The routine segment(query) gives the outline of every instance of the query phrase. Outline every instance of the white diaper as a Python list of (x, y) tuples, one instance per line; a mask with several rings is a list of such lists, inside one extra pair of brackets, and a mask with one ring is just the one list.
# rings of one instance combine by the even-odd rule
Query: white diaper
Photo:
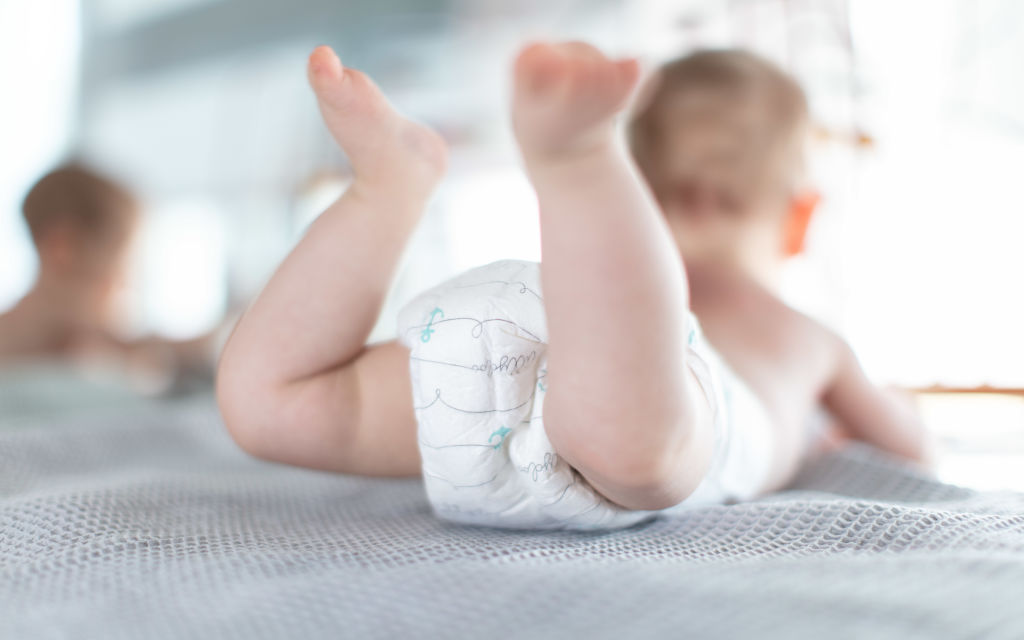
[[(411, 350), (410, 369), (425, 487), (437, 516), (462, 523), (515, 528), (546, 529), (606, 529), (628, 526), (650, 518), (661, 512), (624, 509), (599, 495), (580, 474), (556, 454), (547, 437), (542, 420), (548, 341), (538, 262), (503, 260), (472, 269), (420, 294), (399, 311), (399, 339)], [(688, 361), (713, 406), (715, 434), (714, 458), (708, 474), (693, 494), (672, 510), (753, 498), (763, 485), (769, 469), (773, 446), (768, 419), (760, 402), (705, 341), (693, 316)]]

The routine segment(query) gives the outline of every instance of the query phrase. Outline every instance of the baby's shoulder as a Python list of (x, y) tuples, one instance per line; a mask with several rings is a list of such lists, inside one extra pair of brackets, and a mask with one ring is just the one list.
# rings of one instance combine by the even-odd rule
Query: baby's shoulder
[(814, 371), (823, 380), (831, 378), (837, 369), (847, 358), (850, 348), (844, 338), (834, 329), (823, 322), (779, 300), (777, 310), (780, 335), (780, 343), (790, 355), (802, 361), (809, 371)]
[(790, 305), (772, 291), (752, 279), (744, 277), (726, 277), (719, 275), (713, 278), (707, 276), (695, 282), (693, 302), (700, 320), (721, 340), (740, 343), (746, 349), (761, 353), (772, 360), (808, 365), (811, 361), (827, 369), (846, 348), (846, 343), (838, 333), (821, 321)]
[(796, 340), (811, 343), (817, 343), (830, 348), (842, 340), (838, 334), (822, 322), (790, 305), (775, 293), (752, 281), (748, 281), (745, 286), (737, 286), (731, 299), (735, 311), (776, 333), (786, 334), (778, 337), (791, 337)]
[(747, 318), (749, 332), (762, 333), (762, 338), (771, 344), (768, 350), (778, 359), (785, 361), (799, 360), (807, 366), (824, 371), (830, 370), (847, 347), (845, 341), (839, 333), (821, 321), (790, 305), (772, 292), (760, 288), (756, 291), (747, 291), (741, 317)]

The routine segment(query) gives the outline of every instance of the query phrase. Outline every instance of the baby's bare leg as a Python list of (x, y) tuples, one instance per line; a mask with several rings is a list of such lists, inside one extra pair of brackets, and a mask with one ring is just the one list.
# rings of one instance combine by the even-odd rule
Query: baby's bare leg
[[(356, 177), (349, 189), (314, 222), (300, 243), (285, 260), (237, 326), (224, 351), (218, 374), (218, 398), (228, 428), (239, 443), (254, 454), (288, 463), (360, 473), (418, 473), (419, 465), (409, 387), (407, 351), (397, 345), (363, 348), (374, 325), (401, 253), (444, 169), (446, 152), (442, 140), (432, 131), (395, 113), (374, 84), (360, 72), (343, 68), (331, 49), (320, 47), (310, 57), (308, 72), (325, 124), (349, 157)], [(357, 425), (373, 422), (364, 434), (355, 434)]]
[(588, 45), (572, 43), (561, 45), (536, 45), (525, 50), (516, 62), (513, 122), (526, 167), (539, 196), (542, 236), (542, 279), (550, 340), (544, 420), (550, 440), (557, 451), (608, 498), (628, 508), (657, 509), (679, 503), (696, 488), (709, 466), (712, 448), (710, 408), (686, 363), (688, 293), (683, 265), (659, 211), (637, 173), (614, 126), (614, 117), (626, 104), (638, 76), (634, 61), (612, 62)]

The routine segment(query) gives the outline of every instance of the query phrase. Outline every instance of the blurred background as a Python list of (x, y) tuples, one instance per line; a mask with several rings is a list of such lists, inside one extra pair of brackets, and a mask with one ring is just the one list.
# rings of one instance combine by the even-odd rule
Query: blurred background
[(39, 176), (68, 158), (86, 162), (130, 186), (144, 202), (143, 226), (120, 301), (119, 323), (125, 337), (153, 335), (179, 340), (230, 329), (230, 318), (255, 294), (313, 217), (345, 187), (347, 162), (324, 130), (305, 79), (305, 58), (316, 44), (331, 44), (346, 64), (369, 72), (400, 109), (440, 130), (452, 146), (451, 171), (412, 241), (373, 339), (393, 336), (396, 310), (415, 293), (463, 269), (501, 258), (540, 259), (536, 203), (518, 164), (508, 125), (508, 72), (513, 53), (533, 38), (584, 38), (613, 54), (639, 56), (648, 67), (701, 46), (745, 46), (775, 61), (799, 78), (809, 95), (816, 131), (811, 167), (823, 199), (805, 255), (791, 262), (784, 285), (788, 301), (845, 334), (876, 381), (918, 390), (927, 419), (943, 436), (942, 475), (979, 486), (1024, 488), (1024, 299), (1018, 279), (1024, 272), (1024, 196), (1020, 189), (1024, 161), (1024, 4), (1011, 0), (524, 0), (291, 0), (0, 0), (0, 314), (27, 292), (36, 277), (36, 256), (18, 210), (26, 192)]

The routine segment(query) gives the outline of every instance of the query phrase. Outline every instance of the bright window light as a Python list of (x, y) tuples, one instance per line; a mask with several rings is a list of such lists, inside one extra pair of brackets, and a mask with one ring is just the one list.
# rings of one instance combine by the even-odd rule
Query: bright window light
[(35, 277), (36, 264), (29, 237), (20, 220), (20, 201), (31, 184), (56, 162), (64, 150), (71, 130), (71, 119), (76, 102), (78, 65), (80, 52), (79, 5), (78, 0), (54, 0), (47, 2), (0, 2), (0, 76), (4, 98), (0, 103), (0, 247), (0, 311), (10, 306), (27, 291)]
[(224, 314), (227, 299), (225, 241), (221, 212), (213, 203), (201, 199), (179, 200), (161, 204), (149, 212), (139, 240), (137, 280), (134, 284), (141, 328), (171, 338), (190, 338), (214, 329)]
[(451, 181), (444, 191), (442, 200), (454, 266), (460, 271), (501, 259), (512, 258), (540, 261), (540, 230), (536, 197), (522, 170), (517, 165), (498, 165), (489, 168), (466, 172)]

